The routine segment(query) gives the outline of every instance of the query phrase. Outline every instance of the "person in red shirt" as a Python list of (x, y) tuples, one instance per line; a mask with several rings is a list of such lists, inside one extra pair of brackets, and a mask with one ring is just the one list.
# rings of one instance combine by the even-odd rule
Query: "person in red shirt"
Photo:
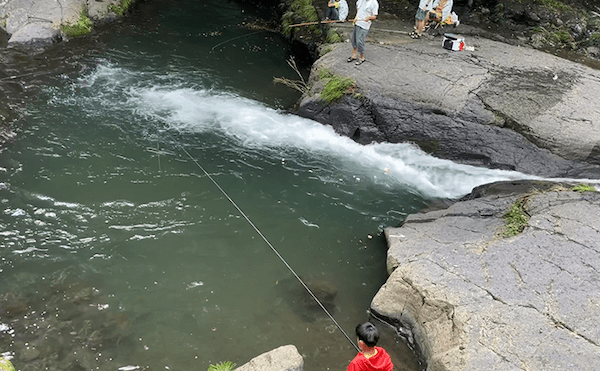
[(371, 322), (366, 322), (356, 326), (356, 333), (358, 340), (359, 352), (350, 363), (346, 371), (393, 371), (393, 365), (390, 357), (384, 348), (378, 347), (376, 345), (379, 339), (379, 331)]

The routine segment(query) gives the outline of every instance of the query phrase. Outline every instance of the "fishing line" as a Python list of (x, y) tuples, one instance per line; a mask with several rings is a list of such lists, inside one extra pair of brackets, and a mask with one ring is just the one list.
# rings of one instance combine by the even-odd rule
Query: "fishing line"
[(267, 30), (261, 30), (248, 34), (239, 36), (231, 38), (216, 45), (212, 47), (211, 52), (211, 54), (214, 50), (216, 48), (231, 41), (241, 38), (247, 37), (261, 32), (265, 32)]
[(216, 187), (229, 201), (271, 249), (299, 282), (331, 320), (358, 352), (360, 352), (360, 350), (356, 344), (342, 328), (332, 315), (324, 306), (312, 291), (286, 261), (283, 257), (245, 213), (216, 181), (204, 168), (197, 159), (192, 156), (179, 142), (175, 141), (170, 134), (166, 133), (172, 140), (201, 170), (211, 181)]

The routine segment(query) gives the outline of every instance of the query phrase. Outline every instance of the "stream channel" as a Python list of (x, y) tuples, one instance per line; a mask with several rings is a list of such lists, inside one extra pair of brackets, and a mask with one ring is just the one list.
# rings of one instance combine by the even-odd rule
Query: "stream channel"
[[(15, 124), (16, 137), (0, 149), (0, 351), (11, 357), (18, 370), (206, 370), (210, 364), (228, 360), (241, 365), (255, 356), (285, 344), (295, 344), (305, 359), (305, 370), (343, 370), (356, 351), (302, 289), (289, 270), (213, 182), (212, 177), (308, 284), (328, 292), (328, 308), (352, 339), (356, 324), (366, 320), (370, 301), (386, 278), (384, 227), (398, 225), (410, 214), (420, 211), (434, 200), (461, 197), (483, 183), (527, 177), (521, 174), (466, 166), (430, 157), (411, 144), (375, 144), (363, 146), (335, 134), (331, 128), (286, 112), (301, 97), (293, 90), (273, 83), (273, 77), (298, 78), (286, 62), (291, 52), (287, 41), (276, 33), (253, 27), (254, 12), (229, 1), (144, 1), (137, 6), (132, 17), (98, 29), (92, 35), (68, 41), (36, 55), (3, 50), (0, 89), (17, 118)], [(422, 370), (402, 340), (385, 335), (380, 343), (390, 351), (399, 370)]]

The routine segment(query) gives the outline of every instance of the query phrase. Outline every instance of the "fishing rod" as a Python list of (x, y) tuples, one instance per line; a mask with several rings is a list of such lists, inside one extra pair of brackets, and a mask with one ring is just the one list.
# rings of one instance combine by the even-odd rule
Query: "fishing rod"
[(296, 27), (312, 25), (320, 24), (339, 23), (351, 22), (364, 21), (369, 21), (371, 20), (363, 19), (358, 19), (356, 20), (351, 20), (353, 21), (347, 20), (327, 20), (321, 21), (309, 22), (294, 24), (287, 26), (290, 27)]
[(348, 335), (312, 291), (301, 278), (293, 269), (260, 230), (251, 220), (246, 214), (227, 193), (205, 169), (196, 158), (193, 157), (179, 142), (175, 141), (170, 134), (166, 133), (171, 139), (198, 167), (216, 187), (229, 201), (249, 224), (271, 249), (310, 295), (330, 319), (357, 351), (360, 352), (359, 348), (355, 342)]
[(336, 23), (347, 22), (344, 20), (326, 20), (322, 21), (309, 22), (294, 24), (287, 26), (290, 27), (296, 27), (312, 25), (321, 24)]

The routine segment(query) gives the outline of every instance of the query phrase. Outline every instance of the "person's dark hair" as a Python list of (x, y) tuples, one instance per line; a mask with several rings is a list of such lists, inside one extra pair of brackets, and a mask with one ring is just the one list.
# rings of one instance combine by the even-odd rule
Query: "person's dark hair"
[(379, 332), (377, 328), (373, 324), (369, 322), (364, 323), (360, 324), (356, 327), (356, 334), (359, 340), (361, 340), (369, 347), (373, 347), (377, 344), (379, 337)]

